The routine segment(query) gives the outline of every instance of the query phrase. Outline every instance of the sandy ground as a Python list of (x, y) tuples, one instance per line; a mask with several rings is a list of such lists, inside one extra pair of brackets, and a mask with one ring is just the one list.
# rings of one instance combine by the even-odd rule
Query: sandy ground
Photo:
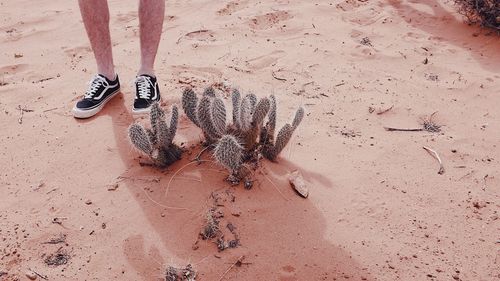
[[(75, 1), (4, 1), (0, 2), (0, 164), (0, 280), (27, 280), (26, 272), (34, 271), (50, 280), (162, 280), (166, 266), (192, 264), (202, 280), (500, 280), (500, 147), (500, 37), (462, 23), (449, 3), (429, 0), (410, 1), (167, 1), (167, 15), (157, 63), (157, 72), (166, 106), (178, 102), (182, 88), (191, 85), (199, 90), (211, 82), (225, 82), (261, 96), (273, 93), (279, 98), (279, 125), (289, 121), (298, 104), (304, 105), (308, 115), (277, 163), (264, 162), (252, 190), (227, 185), (224, 170), (212, 163), (185, 166), (172, 181), (172, 174), (188, 163), (193, 156), (186, 154), (181, 161), (163, 171), (138, 165), (142, 157), (129, 146), (125, 131), (132, 122), (133, 80), (139, 61), (136, 1), (109, 1), (112, 12), (111, 26), (115, 60), (123, 85), (121, 97), (114, 99), (104, 111), (91, 120), (77, 121), (69, 113), (96, 69)], [(242, 245), (219, 253), (213, 241), (197, 241), (213, 190), (227, 195), (226, 190), (236, 198), (223, 204), (225, 220), (234, 224)], [(433, 120), (443, 126), (441, 133), (384, 131), (384, 126), (419, 127), (421, 119), (437, 111)], [(188, 148), (199, 143), (200, 133), (183, 114), (175, 141)], [(299, 168), (309, 185), (309, 199), (299, 198), (288, 185), (287, 173)], [(440, 153), (446, 172), (438, 175), (438, 162), (421, 147), (427, 146)], [(63, 266), (47, 265), (44, 260), (56, 254), (70, 259)], [(65, 243), (46, 243), (63, 234)], [(230, 267), (243, 255), (242, 265)]]

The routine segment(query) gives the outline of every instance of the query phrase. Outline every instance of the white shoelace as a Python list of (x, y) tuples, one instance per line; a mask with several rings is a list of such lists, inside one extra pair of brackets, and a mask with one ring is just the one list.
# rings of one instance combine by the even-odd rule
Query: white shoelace
[(134, 82), (136, 83), (138, 88), (138, 92), (139, 98), (146, 99), (150, 99), (151, 92), (149, 89), (149, 84), (151, 84), (150, 78), (146, 76), (138, 76), (135, 80)]
[(93, 98), (99, 88), (103, 85), (109, 85), (105, 78), (99, 75), (95, 75), (89, 82), (89, 87), (87, 91), (84, 96), (84, 98), (88, 98), (86, 99)]

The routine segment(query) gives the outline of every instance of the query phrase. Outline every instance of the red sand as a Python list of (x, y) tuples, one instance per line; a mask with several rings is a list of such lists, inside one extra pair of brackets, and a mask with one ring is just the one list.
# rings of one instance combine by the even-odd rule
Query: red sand
[[(2, 195), (0, 201), (0, 273), (2, 280), (27, 280), (25, 272), (35, 271), (51, 280), (160, 280), (167, 265), (193, 265), (203, 280), (293, 280), (500, 280), (499, 159), (500, 37), (464, 24), (448, 3), (395, 1), (179, 1), (167, 2), (167, 18), (157, 63), (157, 72), (166, 106), (179, 102), (181, 90), (187, 83), (199, 89), (209, 83), (224, 81), (261, 96), (273, 93), (279, 98), (279, 126), (289, 121), (298, 104), (304, 105), (308, 114), (277, 163), (265, 162), (251, 191), (224, 183), (225, 171), (213, 163), (186, 166), (172, 181), (167, 197), (165, 191), (173, 173), (190, 161), (191, 154), (165, 171), (139, 166), (140, 156), (129, 145), (125, 131), (132, 122), (133, 89), (125, 82), (134, 77), (139, 58), (136, 1), (110, 1), (115, 61), (123, 83), (123, 96), (112, 101), (104, 111), (91, 120), (77, 121), (70, 114), (70, 109), (85, 89), (85, 82), (94, 73), (94, 62), (75, 1), (40, 1), (0, 1), (0, 107), (1, 123), (0, 154)], [(223, 207), (227, 220), (237, 227), (242, 246), (218, 253), (214, 243), (201, 240), (193, 251), (213, 190), (232, 189), (236, 201)], [(437, 111), (435, 121), (443, 125), (441, 133), (384, 131), (383, 126), (418, 127), (419, 119)], [(298, 168), (309, 184), (310, 198), (299, 198), (287, 183), (287, 173)], [(197, 144), (202, 134), (183, 115), (175, 141)], [(43, 260), (61, 248), (71, 256), (66, 265), (48, 267)], [(446, 172), (438, 176), (438, 162), (421, 147), (428, 146), (440, 153)], [(66, 244), (43, 244), (60, 234), (66, 234)], [(245, 263), (224, 273), (243, 254)], [(22, 114), (18, 107), (34, 110)], [(385, 114), (375, 114), (392, 106)], [(167, 205), (186, 210), (168, 209)]]

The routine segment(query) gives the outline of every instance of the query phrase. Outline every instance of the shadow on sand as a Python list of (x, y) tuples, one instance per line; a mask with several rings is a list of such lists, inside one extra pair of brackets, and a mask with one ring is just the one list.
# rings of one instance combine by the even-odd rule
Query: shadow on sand
[(433, 40), (441, 41), (445, 41), (461, 48), (468, 49), (472, 56), (482, 68), (493, 73), (500, 73), (500, 37), (488, 30), (483, 30), (476, 26), (469, 26), (462, 20), (458, 19), (448, 11), (437, 1), (426, 0), (412, 1), (408, 2), (426, 6), (433, 11), (433, 14), (418, 10), (413, 7), (405, 1), (397, 0), (390, 0), (388, 5), (392, 6), (400, 17), (406, 22), (412, 26), (431, 34)]
[[(123, 244), (123, 250), (131, 266), (145, 280), (159, 280), (167, 264), (185, 265), (191, 262), (199, 274), (199, 280), (218, 280), (224, 273), (240, 256), (244, 255), (246, 263), (239, 267), (234, 267), (224, 276), (225, 280), (373, 280), (369, 272), (354, 260), (346, 250), (325, 239), (327, 221), (311, 200), (298, 197), (289, 187), (285, 175), (291, 170), (298, 168), (294, 164), (282, 159), (279, 164), (265, 162), (264, 172), (256, 173), (256, 182), (252, 190), (246, 190), (241, 186), (231, 187), (224, 182), (225, 172), (211, 162), (187, 165), (191, 156), (184, 154), (183, 159), (164, 171), (149, 167), (140, 167), (138, 154), (131, 149), (127, 137), (127, 127), (134, 121), (123, 104), (125, 100), (121, 97), (110, 102), (104, 114), (109, 114), (112, 118), (114, 135), (120, 156), (126, 167), (122, 175), (130, 179), (121, 182), (134, 196), (143, 210), (144, 216), (155, 230), (157, 235), (143, 234), (129, 237)], [(213, 190), (230, 189), (235, 196), (233, 206), (239, 210), (239, 215), (224, 214), (237, 228), (242, 245), (237, 248), (218, 252), (215, 244), (209, 241), (200, 241), (196, 250), (192, 249), (202, 226), (204, 213), (207, 209), (209, 197)], [(327, 178), (309, 171), (303, 171), (306, 179), (326, 188), (332, 185)], [(197, 132), (188, 128), (188, 122), (182, 118), (178, 135), (190, 136), (190, 139), (197, 139)], [(172, 181), (173, 173), (185, 165)], [(161, 237), (160, 241), (150, 241), (152, 237)], [(165, 191), (170, 181), (169, 193), (165, 197)], [(185, 208), (182, 210), (170, 208), (166, 206)], [(208, 159), (209, 155), (205, 153), (204, 158)], [(157, 245), (149, 248), (144, 245)]]

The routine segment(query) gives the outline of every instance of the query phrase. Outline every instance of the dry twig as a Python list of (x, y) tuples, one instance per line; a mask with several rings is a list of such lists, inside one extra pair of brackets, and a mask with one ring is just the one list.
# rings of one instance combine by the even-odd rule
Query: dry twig
[(30, 268), (27, 269), (32, 272), (39, 277), (45, 280), (48, 280), (48, 277), (45, 275), (43, 275), (34, 270)]
[(240, 256), (237, 260), (237, 261), (232, 264), (221, 276), (218, 280), (219, 281), (223, 280), (223, 279), (228, 272), (235, 266), (239, 264), (240, 265), (241, 265), (243, 260), (246, 257), (244, 256)]
[(424, 146), (423, 145), (423, 149), (424, 149), (429, 153), (435, 158), (438, 160), (440, 167), (438, 173), (439, 174), (444, 174), (445, 170), (444, 169), (444, 165), (443, 167), (442, 161), (438, 153), (434, 150), (428, 147)]
[(284, 78), (277, 77), (274, 71), (272, 71), (272, 77), (276, 79), (276, 80), (283, 81), (288, 81), (286, 80), (288, 79)]
[(384, 110), (381, 110), (376, 113), (377, 115), (381, 115), (391, 110), (393, 110), (391, 109), (395, 106), (393, 105), (390, 106), (390, 107)]
[(28, 110), (26, 106), (22, 107), (20, 106), (22, 105), (18, 105), (18, 108), (17, 108), (20, 112), (20, 117), (18, 119), (18, 123), (21, 124), (22, 124), (23, 120), (24, 112), (33, 112), (34, 110), (29, 109)]
[(384, 127), (385, 130), (390, 131), (408, 131), (406, 132), (410, 131), (413, 132), (418, 131), (422, 131), (425, 129), (421, 128), (400, 128), (388, 127)]
[(194, 158), (189, 162), (193, 162), (195, 161), (199, 164), (201, 164), (201, 155), (207, 150), (213, 146), (207, 145), (209, 146), (207, 146), (200, 151), (195, 158)]

